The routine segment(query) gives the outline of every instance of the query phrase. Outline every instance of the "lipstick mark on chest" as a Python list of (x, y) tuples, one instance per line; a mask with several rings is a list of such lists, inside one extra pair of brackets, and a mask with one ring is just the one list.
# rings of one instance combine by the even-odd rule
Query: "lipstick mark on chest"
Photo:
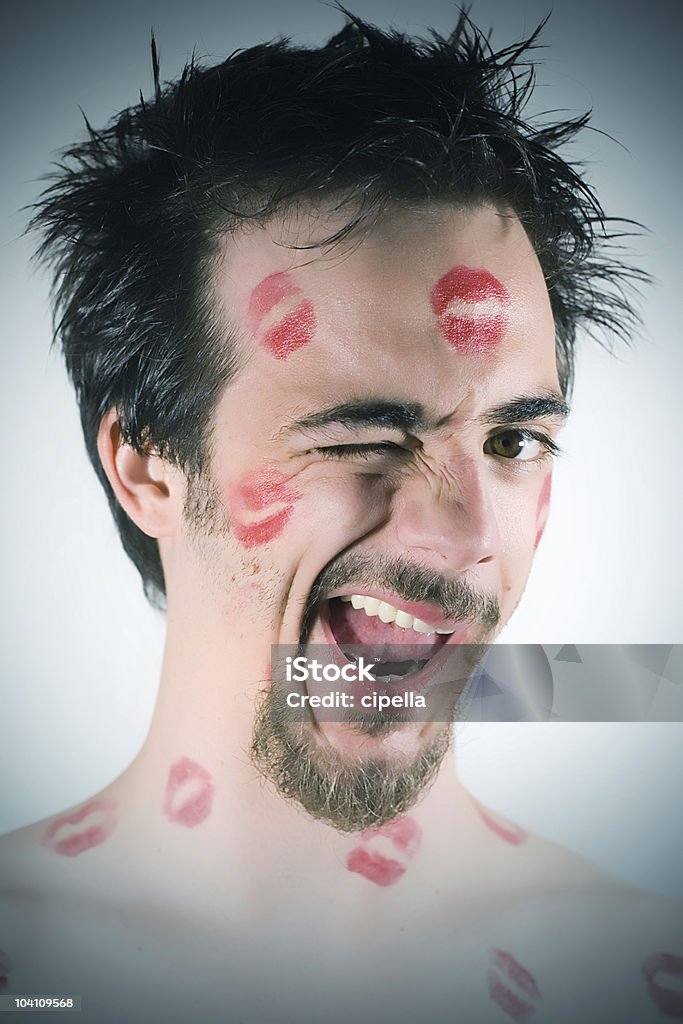
[(421, 830), (413, 819), (407, 817), (396, 819), (376, 829), (367, 830), (361, 834), (361, 843), (349, 853), (346, 863), (347, 870), (359, 874), (368, 880), (382, 887), (393, 885), (405, 874), (409, 862), (418, 851), (421, 839)]
[(116, 828), (115, 803), (107, 799), (95, 799), (71, 814), (62, 816), (51, 823), (44, 833), (42, 844), (53, 852), (65, 857), (75, 857), (101, 844), (110, 837)]
[(456, 265), (441, 277), (432, 290), (430, 300), (432, 310), (438, 319), (440, 332), (443, 338), (459, 352), (468, 355), (488, 352), (495, 348), (502, 338), (509, 321), (507, 309), (510, 303), (510, 296), (504, 285), (487, 270)]
[(311, 342), (316, 329), (316, 319), (312, 303), (303, 297), (303, 290), (296, 285), (291, 275), (284, 272), (276, 272), (263, 279), (252, 291), (249, 302), (248, 320), (251, 331), (265, 348), (277, 359), (283, 360), (300, 348)]
[(277, 538), (282, 532), (292, 514), (294, 507), (300, 496), (297, 492), (287, 488), (285, 476), (272, 469), (266, 469), (261, 471), (245, 474), (228, 495), (228, 504), (231, 514), (231, 527), (234, 536), (243, 546), (249, 549), (269, 542)]
[(535, 980), (529, 971), (522, 966), (511, 953), (498, 949), (491, 949), (490, 954), (490, 965), (487, 972), (487, 983), (490, 997), (506, 1015), (518, 1022), (525, 1022), (533, 1016), (542, 998)]
[(209, 772), (196, 762), (183, 756), (170, 767), (164, 799), (163, 812), (171, 822), (189, 828), (193, 828), (202, 823), (211, 813), (214, 795), (214, 782)]
[(667, 953), (655, 953), (648, 957), (642, 965), (641, 970), (649, 996), (663, 1015), (676, 1019), (683, 1020), (683, 957)]
[(12, 970), (12, 964), (8, 955), (5, 951), (0, 949), (0, 992), (7, 988), (9, 984), (9, 980), (8, 976)]
[(543, 535), (547, 523), (551, 494), (552, 478), (552, 474), (548, 473), (543, 482), (537, 503), (536, 518), (537, 528), (534, 543), (534, 549), (537, 548)]
[(517, 824), (494, 814), (477, 803), (476, 805), (478, 812), (483, 821), (489, 829), (506, 842), (512, 845), (520, 845), (526, 841), (527, 835), (525, 831)]

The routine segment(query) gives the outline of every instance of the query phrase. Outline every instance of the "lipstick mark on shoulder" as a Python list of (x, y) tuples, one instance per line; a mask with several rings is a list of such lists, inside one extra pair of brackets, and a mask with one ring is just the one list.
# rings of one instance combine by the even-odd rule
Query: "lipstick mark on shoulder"
[[(646, 984), (649, 997), (655, 1004), (663, 1015), (676, 1019), (683, 1020), (683, 956), (666, 953), (653, 953), (643, 963), (641, 969), (642, 976)], [(667, 979), (672, 982), (674, 987), (666, 983)]]
[(524, 1022), (530, 1019), (536, 1011), (542, 999), (537, 983), (530, 972), (519, 963), (511, 953), (498, 949), (490, 949), (490, 964), (487, 973), (487, 983), (490, 997), (506, 1015), (518, 1022)]
[[(421, 839), (421, 830), (415, 821), (408, 817), (395, 819), (376, 829), (367, 830), (361, 834), (361, 843), (349, 853), (346, 863), (347, 870), (356, 873), (382, 887), (393, 885), (406, 873), (408, 863), (418, 851)], [(395, 853), (401, 855), (396, 858)]]
[(495, 348), (503, 337), (509, 321), (507, 309), (510, 303), (509, 292), (495, 276), (485, 269), (462, 266), (454, 266), (438, 280), (431, 293), (430, 300), (432, 311), (437, 316), (442, 337), (459, 352), (468, 355), (488, 352)]
[(12, 970), (12, 963), (9, 956), (4, 950), (0, 949), (0, 991), (5, 990), (9, 984), (9, 980), (8, 976)]
[[(291, 275), (285, 272), (277, 272), (266, 276), (252, 291), (249, 302), (248, 321), (253, 334), (258, 337), (259, 341), (276, 359), (284, 359), (300, 348), (311, 342), (316, 329), (316, 319), (312, 303), (306, 299), (298, 299), (303, 293), (302, 289), (296, 285)], [(268, 326), (272, 311), (281, 306), (288, 307), (276, 321)]]
[(527, 840), (527, 834), (520, 826), (497, 815), (477, 803), (476, 806), (479, 814), (486, 826), (497, 835), (506, 842), (512, 845), (520, 845)]
[(163, 811), (169, 821), (187, 828), (193, 828), (205, 821), (211, 812), (214, 795), (214, 783), (211, 775), (205, 768), (189, 758), (182, 757), (172, 765), (169, 771), (164, 800)]
[(96, 799), (70, 814), (55, 819), (47, 828), (43, 836), (42, 844), (53, 852), (65, 857), (75, 857), (101, 844), (111, 836), (116, 827), (115, 803), (108, 799)]
[[(231, 515), (231, 526), (234, 537), (244, 546), (249, 549), (269, 542), (275, 539), (281, 534), (289, 520), (300, 495), (286, 486), (286, 477), (273, 469), (259, 471), (245, 474), (228, 495), (228, 504)], [(272, 508), (274, 510), (262, 517), (258, 516)]]

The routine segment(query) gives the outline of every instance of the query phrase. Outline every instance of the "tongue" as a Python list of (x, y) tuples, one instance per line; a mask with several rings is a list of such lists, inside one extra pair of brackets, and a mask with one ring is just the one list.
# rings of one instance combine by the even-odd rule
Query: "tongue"
[(424, 634), (411, 629), (405, 629), (393, 623), (385, 623), (377, 616), (370, 617), (361, 609), (355, 610), (350, 602), (343, 602), (338, 599), (333, 599), (329, 602), (330, 618), (330, 628), (338, 645), (361, 644), (375, 644), (418, 645), (422, 648), (420, 658), (428, 658), (433, 651), (444, 643), (447, 638), (444, 634)]

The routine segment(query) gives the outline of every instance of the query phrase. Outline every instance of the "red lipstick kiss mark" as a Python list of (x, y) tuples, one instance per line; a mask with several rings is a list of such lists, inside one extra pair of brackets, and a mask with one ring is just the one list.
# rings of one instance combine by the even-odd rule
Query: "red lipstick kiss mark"
[(383, 845), (381, 840), (388, 840), (393, 849), (401, 853), (406, 860), (413, 859), (419, 847), (421, 838), (421, 830), (412, 818), (400, 818), (387, 823), (379, 828), (366, 830), (361, 837), (361, 844), (349, 853), (346, 863), (347, 870), (359, 874), (378, 885), (383, 887), (395, 884), (406, 873), (407, 865), (402, 859), (386, 856), (377, 847)]
[(183, 757), (174, 763), (170, 769), (166, 789), (163, 808), (164, 813), (170, 821), (188, 828), (193, 828), (202, 823), (211, 813), (214, 794), (214, 782), (209, 772), (200, 765), (187, 757)]
[(491, 965), (487, 973), (488, 992), (491, 998), (508, 1016), (518, 1022), (526, 1022), (534, 1014), (542, 997), (533, 976), (509, 953), (498, 949), (491, 949)]
[(2, 950), (0, 950), (0, 992), (8, 987), (9, 981), (7, 976), (12, 970), (12, 964), (8, 955)]
[[(261, 343), (276, 359), (285, 359), (292, 353), (312, 340), (316, 327), (316, 319), (312, 303), (305, 299), (295, 303), (276, 323), (267, 328), (260, 338)], [(304, 292), (294, 282), (290, 274), (282, 272), (276, 272), (263, 279), (252, 291), (249, 303), (248, 318), (252, 332), (256, 335), (264, 320), (274, 308), (287, 300), (293, 300)]]
[[(683, 977), (683, 957), (665, 953), (654, 953), (643, 962), (641, 969), (642, 975), (646, 983), (649, 996), (663, 1014), (676, 1019), (683, 1019), (683, 989), (680, 982)], [(665, 987), (654, 980), (657, 975), (667, 975), (672, 979), (677, 979), (678, 988)]]
[(432, 311), (439, 319), (440, 331), (445, 340), (461, 353), (470, 355), (491, 350), (500, 342), (508, 323), (507, 308), (510, 302), (509, 292), (489, 271), (457, 265), (441, 277), (432, 290), (430, 298)]
[(106, 799), (98, 799), (91, 802), (71, 814), (60, 817), (50, 824), (43, 836), (42, 844), (60, 856), (75, 857), (102, 843), (112, 835), (117, 824), (114, 812), (115, 806), (113, 801)]
[[(301, 495), (286, 488), (286, 478), (275, 470), (267, 469), (262, 471), (248, 474), (242, 477), (239, 483), (229, 496), (229, 504), (232, 514), (231, 525), (234, 536), (247, 549), (270, 542), (280, 535), (291, 516), (294, 505)], [(280, 505), (278, 509), (269, 515), (255, 522), (247, 521), (260, 513), (275, 505)]]
[(551, 494), (552, 474), (548, 473), (544, 480), (539, 496), (537, 504), (536, 519), (538, 525), (534, 543), (534, 549), (537, 548), (543, 535), (547, 521), (547, 511), (549, 506)]
[(496, 815), (496, 816), (481, 806), (477, 804), (477, 809), (482, 819), (489, 829), (505, 841), (513, 845), (520, 845), (527, 840), (527, 834), (521, 827), (514, 823), (505, 820)]

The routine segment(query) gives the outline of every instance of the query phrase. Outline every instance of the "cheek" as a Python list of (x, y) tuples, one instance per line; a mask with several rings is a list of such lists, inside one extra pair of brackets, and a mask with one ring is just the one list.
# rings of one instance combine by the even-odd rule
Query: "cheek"
[(211, 813), (214, 795), (214, 784), (211, 776), (206, 769), (191, 759), (184, 757), (174, 763), (170, 768), (164, 797), (163, 812), (172, 823), (188, 828), (193, 828), (205, 821)]
[(247, 473), (235, 485), (228, 488), (226, 502), (229, 512), (231, 531), (236, 540), (248, 550), (275, 540), (282, 534), (292, 515), (295, 505), (300, 497), (299, 493), (287, 486), (287, 479), (273, 468)]
[(430, 295), (430, 304), (433, 312), (437, 318), (441, 335), (457, 351), (467, 356), (493, 351), (502, 339), (509, 324), (508, 308), (510, 304), (510, 297), (506, 288), (488, 270), (456, 265), (438, 280)]
[(276, 359), (283, 360), (300, 348), (310, 343), (314, 336), (317, 324), (313, 305), (303, 294), (302, 289), (296, 285), (291, 275), (286, 273), (274, 273), (263, 279), (252, 291), (249, 302), (248, 321), (252, 333), (259, 343)]
[(117, 825), (114, 802), (106, 799), (92, 801), (72, 814), (60, 817), (50, 824), (43, 835), (42, 844), (53, 852), (62, 856), (75, 857), (101, 844), (111, 836)]
[(534, 549), (538, 547), (544, 531), (547, 522), (551, 495), (552, 477), (552, 473), (548, 472), (543, 482), (539, 495), (536, 510), (536, 533), (534, 543)]

